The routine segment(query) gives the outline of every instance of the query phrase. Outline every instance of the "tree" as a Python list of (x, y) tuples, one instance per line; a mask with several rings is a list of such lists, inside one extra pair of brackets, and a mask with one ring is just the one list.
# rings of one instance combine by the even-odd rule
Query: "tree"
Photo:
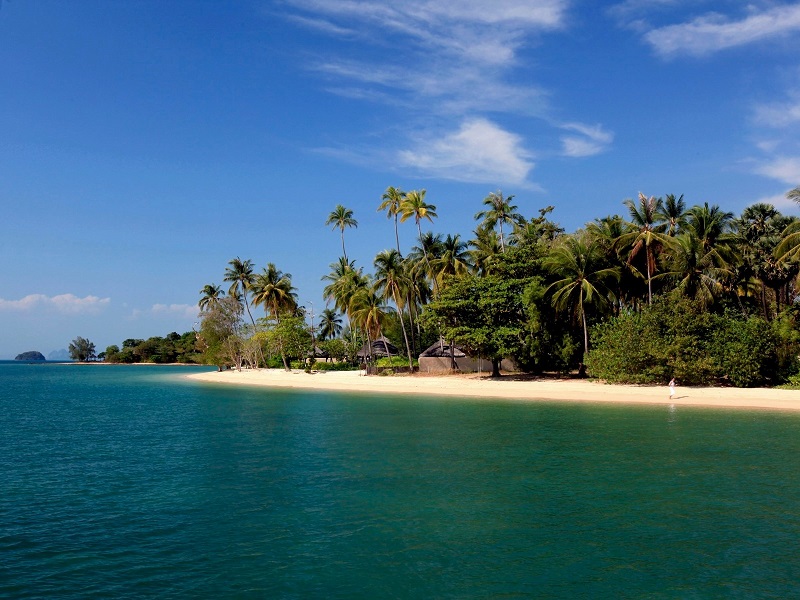
[(445, 339), (451, 340), (472, 354), (488, 358), (492, 364), (492, 377), (500, 377), (500, 362), (504, 357), (516, 355), (520, 350), (525, 336), (525, 314), (522, 302), (522, 295), (515, 280), (493, 275), (482, 277), (471, 274), (449, 279), (439, 296), (426, 307), (422, 317), (426, 324), (438, 328)]
[(211, 283), (213, 284), (206, 284), (200, 292), (202, 296), (198, 304), (200, 310), (206, 309), (209, 305), (217, 302), (220, 298), (224, 296), (221, 286)]
[(584, 355), (589, 353), (589, 339), (587, 317), (587, 309), (592, 308), (601, 309), (610, 306), (614, 294), (607, 285), (608, 281), (619, 276), (618, 269), (605, 267), (603, 253), (594, 241), (586, 241), (585, 236), (574, 235), (563, 237), (544, 261), (544, 266), (561, 278), (549, 285), (548, 291), (552, 296), (552, 304), (557, 310), (570, 312), (582, 325), (584, 340)]
[(229, 261), (224, 277), (224, 281), (232, 282), (228, 293), (235, 298), (243, 301), (244, 307), (247, 312), (252, 324), (256, 325), (249, 308), (248, 296), (255, 277), (253, 270), (254, 265), (252, 260), (242, 260), (238, 257)]
[(244, 327), (242, 319), (243, 311), (241, 303), (235, 298), (229, 295), (220, 299), (201, 314), (201, 326), (200, 331), (197, 335), (198, 346), (203, 353), (203, 363), (216, 365), (220, 370), (231, 364), (241, 364), (240, 360)]
[(390, 186), (386, 190), (382, 196), (382, 201), (377, 210), (387, 212), (387, 218), (393, 218), (395, 231), (397, 251), (401, 253), (399, 241), (398, 224), (398, 218), (401, 210), (401, 206), (406, 194), (398, 188)]
[(335, 310), (329, 308), (325, 308), (320, 316), (320, 322), (319, 339), (323, 341), (327, 339), (333, 339), (341, 333), (342, 329), (342, 320)]
[(357, 228), (358, 222), (353, 217), (353, 211), (340, 204), (335, 207), (335, 208), (329, 215), (325, 223), (327, 225), (332, 225), (333, 229), (340, 228), (343, 256), (346, 262), (347, 260), (344, 239), (344, 230), (348, 227)]
[(677, 198), (672, 194), (668, 194), (665, 198), (659, 214), (660, 219), (666, 222), (666, 232), (668, 236), (674, 236), (686, 226), (686, 207), (683, 195)]
[(375, 259), (374, 264), (376, 270), (375, 289), (382, 295), (383, 299), (392, 299), (396, 305), (409, 361), (409, 367), (413, 372), (413, 361), (408, 337), (403, 316), (404, 301), (403, 303), (403, 290), (408, 288), (408, 277), (406, 273), (405, 265), (398, 251), (392, 250), (387, 250), (378, 254)]
[(502, 191), (490, 193), (483, 201), (483, 205), (489, 207), (475, 214), (475, 220), (479, 220), (483, 219), (484, 226), (491, 229), (499, 225), (499, 235), (500, 239), (501, 253), (505, 253), (503, 224), (506, 223), (512, 226), (521, 224), (523, 220), (522, 215), (516, 213), (517, 206), (510, 203), (514, 196), (512, 195), (504, 199)]
[(86, 339), (79, 336), (69, 344), (69, 349), (70, 357), (74, 360), (84, 362), (89, 361), (96, 358), (95, 349), (95, 344)]
[[(268, 263), (267, 267), (256, 277), (252, 285), (254, 306), (263, 305), (266, 313), (277, 323), (281, 322), (281, 313), (292, 313), (297, 307), (297, 297), (294, 288), (291, 283), (291, 274), (285, 274), (272, 263)], [(286, 370), (290, 369), (287, 361), (285, 352), (280, 352)]]
[(652, 196), (648, 198), (640, 192), (638, 206), (630, 199), (623, 201), (628, 208), (631, 220), (628, 224), (634, 231), (623, 234), (617, 241), (618, 246), (629, 248), (629, 265), (643, 249), (645, 253), (645, 266), (648, 291), (648, 304), (652, 304), (652, 277), (656, 269), (654, 247), (659, 244), (667, 244), (670, 238), (662, 233), (663, 227), (660, 222), (662, 211), (662, 201)]
[[(425, 202), (426, 189), (418, 190), (414, 190), (408, 192), (400, 207), (401, 217), (399, 222), (404, 222), (413, 216), (417, 227), (420, 242), (422, 245), (422, 233), (420, 224), (421, 220), (426, 219), (432, 223), (434, 218), (438, 216), (436, 212), (436, 206)], [(427, 272), (431, 271), (428, 255), (424, 245), (422, 247), (424, 260), (427, 266)]]

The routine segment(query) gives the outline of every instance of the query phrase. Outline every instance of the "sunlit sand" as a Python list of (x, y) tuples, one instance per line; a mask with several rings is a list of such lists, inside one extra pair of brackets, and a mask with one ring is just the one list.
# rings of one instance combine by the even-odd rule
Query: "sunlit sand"
[(265, 386), (278, 388), (321, 389), (334, 391), (451, 396), (475, 398), (498, 398), (522, 401), (550, 400), (555, 401), (614, 402), (623, 403), (708, 406), (800, 410), (800, 390), (717, 388), (677, 386), (675, 396), (670, 400), (668, 386), (644, 386), (610, 385), (590, 380), (560, 379), (526, 379), (508, 376), (493, 380), (484, 375), (416, 376), (365, 376), (362, 371), (308, 373), (273, 369), (197, 373), (189, 375), (190, 379), (223, 384)]

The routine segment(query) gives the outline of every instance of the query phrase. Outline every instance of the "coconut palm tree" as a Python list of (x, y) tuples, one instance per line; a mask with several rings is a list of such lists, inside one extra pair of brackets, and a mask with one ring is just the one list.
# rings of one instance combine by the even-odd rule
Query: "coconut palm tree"
[(255, 322), (249, 309), (248, 296), (255, 277), (253, 269), (254, 265), (252, 260), (242, 260), (238, 257), (229, 261), (229, 267), (225, 269), (224, 281), (232, 282), (228, 292), (229, 296), (239, 299), (243, 303), (253, 325), (255, 328)]
[(686, 205), (683, 195), (677, 198), (672, 194), (667, 194), (664, 200), (661, 208), (660, 219), (666, 222), (666, 233), (670, 236), (674, 236), (686, 225)]
[(721, 244), (729, 244), (733, 238), (731, 233), (734, 222), (734, 215), (730, 212), (723, 212), (718, 205), (710, 206), (707, 202), (702, 206), (694, 206), (687, 211), (685, 227), (693, 232), (694, 234), (706, 248), (711, 248)]
[(371, 356), (372, 346), (372, 340), (377, 339), (381, 336), (382, 327), (387, 317), (386, 306), (382, 298), (376, 292), (372, 286), (357, 290), (351, 301), (351, 318), (353, 322), (366, 333), (367, 337), (368, 348)]
[[(269, 262), (262, 272), (256, 276), (252, 285), (253, 295), (253, 302), (255, 306), (263, 305), (266, 314), (278, 323), (282, 314), (294, 312), (297, 308), (297, 295), (291, 281), (291, 274), (284, 273), (277, 268), (274, 263)], [(284, 369), (289, 370), (289, 366), (283, 348), (283, 344), (279, 342)]]
[(648, 290), (648, 304), (652, 304), (652, 277), (656, 270), (655, 246), (669, 244), (669, 238), (663, 232), (664, 227), (661, 221), (662, 201), (652, 196), (648, 198), (640, 192), (638, 205), (632, 200), (628, 199), (623, 202), (629, 209), (631, 221), (627, 223), (631, 229), (631, 233), (625, 233), (616, 240), (617, 248), (629, 248), (628, 259), (630, 265), (643, 249), (645, 256), (646, 277)]
[(462, 241), (459, 234), (452, 235), (447, 234), (446, 238), (441, 242), (439, 255), (431, 262), (434, 274), (441, 290), (443, 280), (448, 276), (457, 276), (464, 275), (470, 272), (471, 266), (467, 243)]
[(383, 201), (378, 207), (377, 211), (386, 211), (388, 218), (393, 218), (396, 238), (396, 245), (398, 253), (401, 253), (400, 249), (398, 227), (398, 219), (401, 209), (402, 203), (407, 194), (398, 188), (390, 186), (386, 190), (382, 196)]
[(726, 261), (715, 247), (706, 247), (701, 239), (691, 229), (673, 238), (675, 242), (665, 256), (666, 271), (660, 275), (654, 276), (658, 278), (670, 278), (677, 281), (676, 289), (687, 297), (698, 300), (705, 308), (711, 306), (722, 293), (724, 289), (724, 281), (733, 275)]
[[(426, 189), (420, 190), (413, 190), (407, 193), (405, 198), (400, 205), (400, 222), (404, 222), (413, 216), (418, 230), (418, 238), (422, 244), (422, 233), (420, 223), (422, 219), (427, 219), (432, 223), (434, 218), (438, 216), (436, 212), (436, 206), (425, 202)], [(430, 266), (427, 252), (424, 245), (422, 245), (424, 259), (427, 264), (427, 270), (430, 271)]]
[(513, 225), (522, 223), (524, 219), (520, 214), (516, 213), (517, 206), (511, 204), (511, 200), (515, 197), (512, 195), (504, 199), (502, 191), (490, 193), (482, 202), (487, 208), (475, 214), (475, 220), (483, 220), (483, 225), (492, 229), (496, 226), (499, 226), (499, 235), (500, 239), (501, 253), (505, 251), (503, 224), (506, 223), (513, 227)]
[(396, 305), (409, 361), (409, 369), (413, 372), (413, 362), (410, 343), (405, 325), (404, 312), (403, 291), (408, 288), (408, 277), (403, 259), (398, 251), (392, 250), (385, 250), (377, 255), (374, 261), (374, 265), (376, 270), (375, 275), (374, 287), (376, 291), (384, 300), (392, 299)]
[(787, 199), (789, 199), (795, 202), (800, 203), (800, 186), (797, 187), (789, 191), (786, 195)]
[(471, 261), (476, 271), (479, 275), (484, 276), (491, 274), (497, 268), (498, 258), (501, 253), (501, 249), (498, 235), (495, 230), (484, 226), (479, 226), (474, 232), (474, 238), (469, 241)]
[(602, 249), (585, 235), (562, 236), (542, 264), (559, 278), (548, 287), (547, 293), (552, 294), (552, 305), (557, 310), (570, 312), (582, 324), (584, 340), (584, 355), (589, 352), (589, 341), (587, 317), (587, 309), (599, 309), (612, 306), (613, 294), (606, 282), (618, 277), (618, 269), (607, 267)]
[(200, 292), (199, 292), (202, 296), (198, 304), (200, 310), (205, 310), (214, 306), (224, 295), (222, 287), (212, 283), (213, 284), (206, 284)]
[(341, 333), (342, 329), (342, 320), (336, 311), (329, 308), (325, 308), (320, 315), (320, 325), (319, 336), (321, 340), (332, 339)]
[(327, 225), (332, 225), (332, 229), (340, 229), (343, 254), (346, 262), (347, 258), (344, 241), (344, 230), (348, 227), (357, 228), (358, 222), (353, 217), (353, 211), (340, 204), (335, 207), (335, 208), (329, 215), (325, 223)]

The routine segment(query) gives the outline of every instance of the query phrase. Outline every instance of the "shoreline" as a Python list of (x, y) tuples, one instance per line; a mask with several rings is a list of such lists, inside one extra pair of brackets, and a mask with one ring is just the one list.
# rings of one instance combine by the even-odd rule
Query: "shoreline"
[(609, 384), (590, 380), (558, 379), (539, 379), (521, 380), (510, 375), (494, 380), (484, 375), (472, 374), (429, 376), (425, 375), (365, 376), (362, 371), (331, 371), (308, 374), (301, 370), (287, 372), (281, 369), (262, 369), (255, 371), (251, 370), (195, 373), (184, 376), (192, 380), (223, 385), (239, 385), (290, 389), (323, 390), (336, 392), (406, 394), (468, 398), (497, 399), (526, 402), (547, 401), (580, 402), (602, 402), (624, 404), (638, 404), (760, 409), (800, 411), (800, 390), (784, 390), (768, 388), (714, 388), (677, 386), (675, 397), (669, 400), (669, 386), (648, 386)]

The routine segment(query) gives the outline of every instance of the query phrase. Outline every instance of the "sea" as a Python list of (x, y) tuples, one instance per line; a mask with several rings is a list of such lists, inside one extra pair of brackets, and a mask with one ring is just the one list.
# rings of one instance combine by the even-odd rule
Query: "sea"
[(395, 396), (223, 386), (186, 379), (197, 367), (93, 366), (0, 362), (0, 598), (499, 598), (800, 598), (800, 413), (760, 410)]

